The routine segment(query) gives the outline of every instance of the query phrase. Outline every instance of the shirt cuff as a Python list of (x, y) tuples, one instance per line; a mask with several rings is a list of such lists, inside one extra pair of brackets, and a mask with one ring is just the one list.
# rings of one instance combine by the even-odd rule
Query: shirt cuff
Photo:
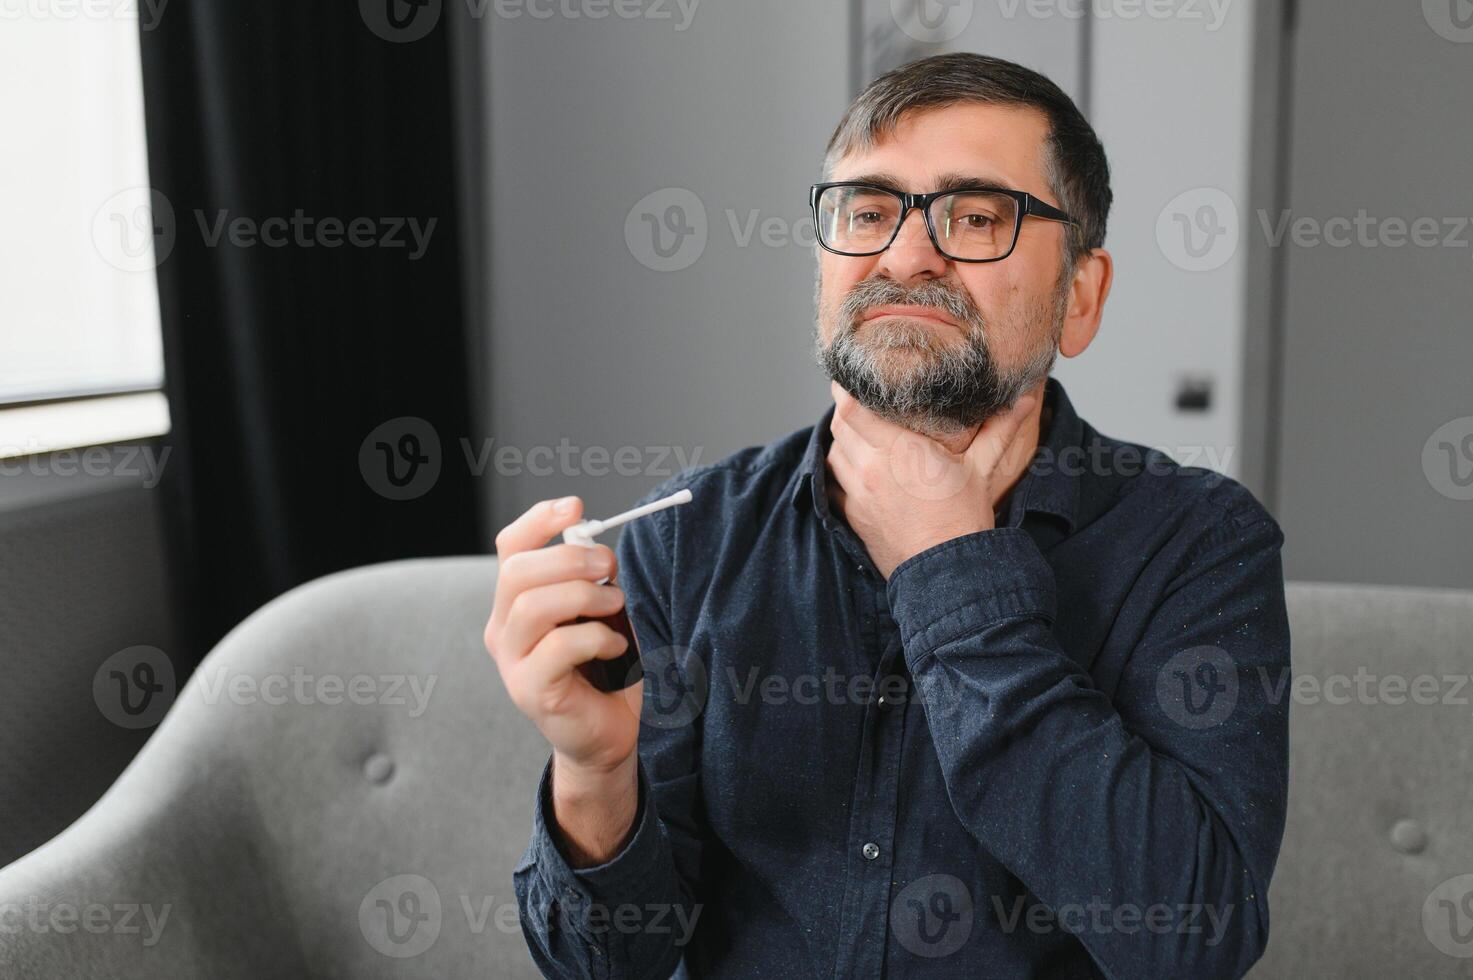
[(660, 859), (664, 834), (652, 804), (647, 776), (641, 759), (637, 761), (638, 801), (634, 822), (635, 831), (620, 852), (604, 863), (584, 869), (573, 869), (560, 848), (558, 832), (555, 828), (551, 795), (552, 761), (550, 756), (541, 776), (535, 810), (532, 846), (538, 870), (553, 894), (576, 911), (581, 906), (597, 903), (609, 908), (635, 900), (648, 888), (655, 886), (653, 870)]
[(893, 571), (886, 586), (889, 603), (900, 632), (907, 659), (913, 662), (990, 624), (1014, 618), (1038, 617), (1052, 623), (1057, 605), (1054, 573), (1027, 532), (1018, 527), (991, 529), (958, 537), (910, 557)]

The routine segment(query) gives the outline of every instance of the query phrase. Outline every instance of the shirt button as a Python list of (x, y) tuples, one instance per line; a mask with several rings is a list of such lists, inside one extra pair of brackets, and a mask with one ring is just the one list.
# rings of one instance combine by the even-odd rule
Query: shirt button
[(879, 856), (880, 850), (878, 846), (872, 842), (863, 844), (862, 853), (867, 860), (874, 860)]
[(889, 703), (886, 697), (882, 695), (878, 697), (878, 704), (881, 706), (885, 706)]

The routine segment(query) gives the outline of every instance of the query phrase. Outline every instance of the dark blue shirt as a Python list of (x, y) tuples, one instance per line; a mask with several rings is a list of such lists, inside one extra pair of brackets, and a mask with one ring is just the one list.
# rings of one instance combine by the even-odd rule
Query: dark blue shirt
[(1177, 466), (1162, 454), (1102, 436), (1078, 417), (1058, 382), (1050, 381), (1040, 451), (1009, 497), (999, 527), (959, 537), (907, 559), (885, 581), (850, 528), (828, 506), (825, 463), (832, 407), (817, 426), (674, 477), (645, 499), (690, 487), (694, 501), (627, 525), (619, 542), (620, 576), (646, 667), (635, 831), (621, 852), (602, 866), (572, 871), (556, 839), (545, 770), (530, 844), (514, 875), (525, 937), (547, 976), (664, 978), (680, 967), (688, 977), (1238, 978), (1262, 954), (1268, 935), (1267, 892), (1285, 824), (1288, 700), (1274, 697), (1290, 665), (1278, 526), (1245, 488), (1213, 471)]

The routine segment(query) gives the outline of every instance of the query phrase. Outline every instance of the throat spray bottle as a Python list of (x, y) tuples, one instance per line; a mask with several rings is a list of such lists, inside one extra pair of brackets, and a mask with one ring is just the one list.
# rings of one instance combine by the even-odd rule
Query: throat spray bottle
[[(611, 659), (596, 659), (580, 664), (577, 668), (594, 687), (603, 692), (623, 690), (641, 680), (643, 676), (637, 641), (625, 607), (610, 615), (601, 617), (579, 617), (574, 623), (594, 621), (603, 623), (626, 638), (629, 646), (619, 657)], [(586, 520), (567, 528), (562, 535), (564, 543), (590, 548), (594, 546), (594, 537), (609, 529), (658, 511), (689, 502), (692, 498), (691, 490), (685, 489), (671, 495), (603, 520)], [(611, 581), (606, 577), (595, 583), (602, 585)]]

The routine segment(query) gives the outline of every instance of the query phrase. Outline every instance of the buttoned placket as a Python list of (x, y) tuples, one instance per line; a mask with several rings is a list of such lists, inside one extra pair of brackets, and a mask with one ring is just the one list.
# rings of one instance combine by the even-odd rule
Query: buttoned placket
[[(846, 848), (846, 870), (835, 964), (835, 978), (882, 977), (889, 930), (888, 922), (899, 797), (899, 771), (910, 684), (904, 661), (898, 627), (891, 615), (885, 582), (850, 529), (839, 524), (830, 528), (852, 560), (855, 568), (852, 583), (858, 626), (866, 662), (876, 665), (864, 713), (860, 752), (849, 809), (850, 817)], [(896, 673), (906, 681), (897, 700), (897, 684), (884, 680)]]

